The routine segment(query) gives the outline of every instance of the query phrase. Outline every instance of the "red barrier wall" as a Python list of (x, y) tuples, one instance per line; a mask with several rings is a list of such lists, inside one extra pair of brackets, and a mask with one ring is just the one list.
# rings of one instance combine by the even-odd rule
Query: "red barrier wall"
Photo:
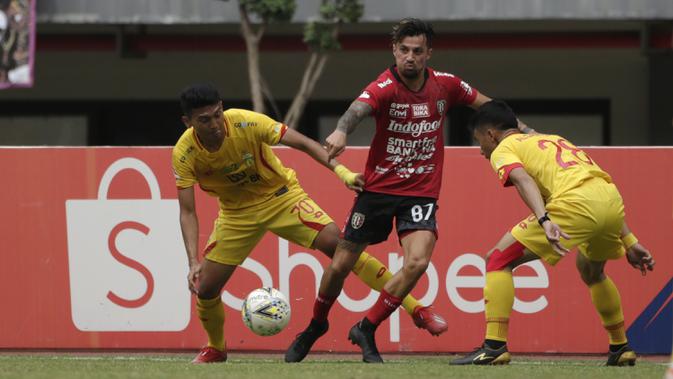
[[(1, 148), (2, 170), (0, 237), (3, 245), (0, 269), (0, 348), (198, 348), (206, 342), (186, 286), (187, 265), (179, 229), (176, 191), (171, 169), (169, 148)], [(412, 293), (433, 304), (450, 323), (449, 331), (437, 339), (416, 328), (406, 314), (395, 315), (380, 328), (376, 338), (382, 351), (468, 351), (483, 339), (483, 262), (480, 258), (510, 227), (529, 214), (513, 189), (502, 189), (495, 175), (476, 148), (448, 148), (445, 157), (445, 172), (438, 216), (440, 235), (429, 272)], [(316, 285), (327, 258), (268, 234), (243, 267), (234, 274), (224, 293), (227, 316), (225, 330), (229, 349), (283, 350), (310, 319)], [(627, 327), (670, 279), (673, 266), (669, 240), (673, 230), (673, 148), (587, 148), (594, 159), (613, 176), (625, 200), (628, 222), (639, 238), (656, 255), (656, 271), (644, 278), (624, 261), (609, 263), (606, 270), (620, 288)], [(608, 340), (576, 271), (572, 254), (554, 268), (538, 263), (515, 272), (516, 301), (511, 323), (510, 350), (533, 352), (604, 352)], [(265, 284), (281, 289), (291, 298), (292, 318), (287, 329), (275, 337), (256, 337), (243, 326), (237, 306), (248, 291)], [(276, 152), (287, 165), (296, 169), (304, 189), (342, 226), (354, 197), (334, 176), (302, 153), (279, 147)], [(346, 338), (349, 327), (362, 317), (377, 296), (352, 275), (345, 285), (345, 295), (332, 311), (330, 331), (315, 345), (317, 350), (354, 351)], [(216, 200), (197, 190), (197, 209), (200, 219), (201, 247), (205, 243), (218, 210)], [(388, 241), (367, 250), (388, 265), (399, 268), (401, 250), (394, 235)], [(354, 170), (363, 169), (367, 149), (349, 149), (341, 160)], [(109, 191), (101, 190), (108, 180)]]

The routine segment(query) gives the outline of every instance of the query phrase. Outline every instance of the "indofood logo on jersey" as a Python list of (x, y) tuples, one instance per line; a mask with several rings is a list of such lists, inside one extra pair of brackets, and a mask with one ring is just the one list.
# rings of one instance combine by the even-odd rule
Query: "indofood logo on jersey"
[(438, 120), (431, 122), (424, 120), (417, 122), (411, 122), (401, 123), (391, 119), (387, 130), (394, 132), (407, 134), (411, 134), (413, 137), (417, 137), (424, 133), (430, 133), (436, 131), (440, 128), (440, 121)]

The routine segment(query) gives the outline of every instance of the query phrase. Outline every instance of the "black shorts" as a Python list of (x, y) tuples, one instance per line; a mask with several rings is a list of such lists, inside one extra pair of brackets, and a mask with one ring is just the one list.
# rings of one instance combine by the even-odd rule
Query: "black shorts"
[(393, 195), (364, 191), (357, 196), (344, 230), (344, 239), (351, 242), (374, 244), (386, 241), (392, 229), (393, 218), (395, 218), (398, 237), (406, 232), (416, 230), (432, 230), (437, 236), (436, 220), (437, 202), (435, 198)]

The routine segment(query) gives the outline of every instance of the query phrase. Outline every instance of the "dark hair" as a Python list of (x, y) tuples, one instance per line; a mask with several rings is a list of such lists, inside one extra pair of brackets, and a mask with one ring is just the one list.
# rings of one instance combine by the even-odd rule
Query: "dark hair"
[(492, 100), (480, 106), (475, 114), (471, 118), (469, 122), (468, 127), (471, 131), (488, 125), (496, 129), (501, 130), (515, 129), (518, 128), (518, 122), (513, 110), (509, 107), (507, 103), (501, 100)]
[(184, 115), (190, 117), (193, 110), (197, 108), (217, 104), (221, 99), (218, 90), (211, 84), (205, 83), (203, 84), (193, 84), (185, 88), (180, 94), (180, 105)]
[(426, 40), (427, 47), (430, 48), (432, 45), (432, 40), (434, 36), (434, 32), (432, 27), (430, 24), (415, 18), (403, 18), (398, 24), (394, 26), (391, 35), (392, 45), (402, 41), (406, 37), (424, 35)]

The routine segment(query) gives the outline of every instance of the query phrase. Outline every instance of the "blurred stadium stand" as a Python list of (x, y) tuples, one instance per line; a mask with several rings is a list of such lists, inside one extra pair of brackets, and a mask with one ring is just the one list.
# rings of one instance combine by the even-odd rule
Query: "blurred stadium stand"
[[(489, 96), (507, 99), (525, 122), (538, 129), (556, 131), (583, 145), (673, 145), (673, 1), (665, 0), (584, 1), (580, 0), (380, 1), (366, 0), (362, 23), (345, 26), (340, 39), (344, 48), (330, 59), (300, 125), (300, 131), (316, 139), (324, 138), (353, 98), (391, 62), (388, 34), (393, 23), (404, 17), (416, 17), (431, 21), (438, 33), (430, 66), (457, 74)], [(34, 88), (0, 91), (0, 145), (52, 144), (65, 145), (172, 145), (182, 131), (176, 97), (182, 87), (193, 81), (212, 81), (220, 87), (227, 106), (250, 107), (244, 44), (238, 30), (237, 2), (213, 0), (57, 0), (40, 0), (37, 4), (37, 50)], [(302, 23), (316, 14), (318, 1), (298, 0), (297, 12), (291, 23), (270, 26), (262, 44), (262, 70), (282, 108), (287, 108), (298, 85), (307, 55), (302, 39)], [(449, 115), (451, 127), (447, 129), (447, 144), (468, 146), (471, 142), (462, 125), (471, 112), (467, 109), (454, 109)], [(364, 126), (352, 142), (367, 145), (373, 128)]]

